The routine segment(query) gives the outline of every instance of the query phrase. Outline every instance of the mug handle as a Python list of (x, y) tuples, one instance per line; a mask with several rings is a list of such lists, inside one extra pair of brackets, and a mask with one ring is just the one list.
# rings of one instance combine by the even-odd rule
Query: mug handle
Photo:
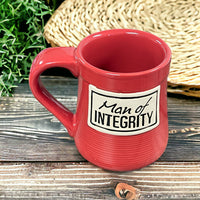
[(79, 73), (78, 65), (75, 63), (77, 63), (74, 55), (75, 48), (73, 47), (54, 47), (52, 48), (48, 48), (42, 51), (37, 55), (32, 64), (29, 77), (29, 82), (30, 88), (32, 92), (36, 99), (54, 115), (58, 118), (58, 119), (67, 129), (70, 136), (74, 137), (75, 123), (75, 115), (68, 109), (52, 96), (43, 85), (41, 80), (40, 77), (41, 73), (50, 68), (57, 67), (61, 67), (70, 70), (75, 77), (78, 77)]

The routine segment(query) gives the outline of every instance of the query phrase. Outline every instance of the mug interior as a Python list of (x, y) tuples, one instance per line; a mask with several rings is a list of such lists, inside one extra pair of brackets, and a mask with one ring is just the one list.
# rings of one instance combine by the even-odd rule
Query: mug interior
[(160, 41), (155, 39), (152, 34), (152, 37), (146, 35), (138, 32), (127, 32), (125, 33), (123, 32), (119, 34), (109, 34), (105, 35), (101, 34), (94, 36), (90, 41), (86, 43), (82, 49), (82, 57), (91, 65), (97, 68), (108, 71), (113, 72), (125, 73), (138, 72), (148, 70), (153, 68), (159, 65), (164, 59), (166, 55), (165, 49), (163, 47)]

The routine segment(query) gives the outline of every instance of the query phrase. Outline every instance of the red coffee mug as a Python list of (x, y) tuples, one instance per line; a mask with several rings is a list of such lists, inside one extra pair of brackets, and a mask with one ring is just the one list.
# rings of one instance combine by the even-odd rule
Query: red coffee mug
[[(168, 137), (167, 96), (167, 78), (169, 71), (171, 56), (171, 52), (166, 43), (156, 36), (146, 32), (129, 29), (113, 29), (92, 34), (81, 41), (77, 48), (71, 47), (64, 47), (48, 48), (42, 51), (35, 59), (32, 65), (30, 75), (30, 87), (34, 95), (38, 100), (42, 104), (60, 120), (67, 129), (70, 136), (74, 137), (75, 143), (80, 153), (85, 159), (98, 166), (105, 169), (117, 171), (126, 171), (141, 168), (150, 164), (157, 160), (162, 155), (167, 145)], [(44, 87), (40, 79), (40, 74), (47, 69), (58, 66), (69, 69), (79, 80), (78, 89), (77, 109), (75, 115), (55, 99)]]

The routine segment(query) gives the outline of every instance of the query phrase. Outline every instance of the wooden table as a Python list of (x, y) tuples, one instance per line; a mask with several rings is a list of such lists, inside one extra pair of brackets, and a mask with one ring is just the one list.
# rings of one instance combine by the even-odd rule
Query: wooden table
[[(74, 200), (79, 199), (100, 199), (114, 200), (117, 199), (114, 192), (115, 186), (119, 183), (126, 183), (133, 186), (139, 190), (140, 199), (175, 199), (179, 200), (186, 199), (200, 199), (200, 100), (177, 96), (172, 96), (168, 97), (169, 128), (169, 141), (168, 146), (164, 154), (158, 161), (151, 165), (142, 169), (134, 171), (121, 173), (106, 171), (99, 168), (89, 163), (80, 156), (75, 146), (73, 139), (70, 138), (62, 124), (37, 101), (32, 95), (29, 88), (28, 83), (22, 83), (15, 91), (14, 97), (1, 97), (0, 104), (0, 199), (70, 199)], [(43, 81), (48, 90), (61, 102), (75, 112), (76, 108), (77, 80), (72, 78), (44, 77)]]

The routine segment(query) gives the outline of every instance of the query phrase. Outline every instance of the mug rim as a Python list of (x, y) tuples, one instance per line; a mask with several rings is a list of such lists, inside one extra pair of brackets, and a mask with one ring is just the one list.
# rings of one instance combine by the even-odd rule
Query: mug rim
[[(157, 71), (161, 70), (167, 66), (168, 66), (171, 60), (171, 51), (168, 45), (162, 39), (155, 35), (151, 33), (139, 30), (133, 29), (111, 29), (109, 30), (105, 30), (94, 33), (84, 38), (79, 44), (76, 50), (76, 54), (77, 54), (76, 58), (86, 67), (92, 71), (100, 75), (104, 75), (117, 77), (128, 77), (139, 76), (151, 73)], [(114, 36), (119, 35), (121, 34), (139, 34), (159, 44), (161, 48), (162, 48), (165, 55), (164, 54), (164, 59), (157, 65), (153, 68), (142, 71), (134, 72), (125, 72), (127, 73), (110, 71), (103, 69), (101, 69), (93, 65), (86, 60), (83, 55), (83, 48), (89, 43), (100, 37), (107, 37), (112, 35)]]

